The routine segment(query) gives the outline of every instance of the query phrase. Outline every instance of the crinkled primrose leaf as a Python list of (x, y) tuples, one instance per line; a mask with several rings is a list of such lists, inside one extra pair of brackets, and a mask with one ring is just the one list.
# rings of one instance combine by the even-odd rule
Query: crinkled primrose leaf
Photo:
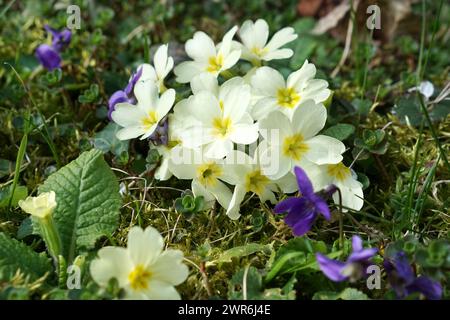
[(8, 281), (15, 275), (18, 270), (28, 277), (31, 282), (43, 276), (48, 272), (51, 272), (52, 268), (50, 263), (50, 259), (43, 253), (39, 254), (35, 252), (29, 247), (23, 243), (9, 237), (4, 233), (0, 233), (0, 281)]
[(57, 206), (54, 212), (53, 217), (61, 239), (63, 256), (70, 263), (80, 251), (92, 248), (101, 236), (110, 235), (117, 227), (121, 201), (117, 179), (105, 161), (100, 150), (94, 149), (83, 153), (76, 159), (50, 176), (39, 189), (39, 193), (46, 192), (53, 190), (56, 194)]

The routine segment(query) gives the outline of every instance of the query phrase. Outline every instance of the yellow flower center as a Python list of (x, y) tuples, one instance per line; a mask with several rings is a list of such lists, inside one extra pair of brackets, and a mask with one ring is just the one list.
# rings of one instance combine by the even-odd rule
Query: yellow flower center
[(261, 57), (266, 53), (269, 51), (265, 48), (261, 48), (254, 46), (251, 50), (252, 53), (259, 57)]
[(351, 174), (351, 170), (342, 163), (337, 163), (339, 164), (333, 164), (327, 165), (327, 174), (333, 177), (339, 181), (343, 181), (347, 179)]
[(175, 147), (180, 144), (181, 144), (181, 141), (176, 139), (174, 140), (172, 140), (168, 141), (167, 147), (170, 149), (174, 148)]
[(289, 136), (284, 139), (283, 146), (283, 151), (284, 155), (289, 157), (297, 161), (299, 161), (304, 154), (309, 150), (309, 146), (304, 142), (304, 137), (300, 134), (294, 134), (296, 135)]
[(144, 290), (148, 288), (148, 283), (152, 275), (152, 274), (141, 265), (137, 265), (128, 275), (128, 279), (130, 283), (131, 288), (135, 290)]
[(247, 174), (246, 177), (246, 191), (249, 192), (253, 192), (260, 196), (264, 193), (267, 183), (268, 185), (269, 179), (264, 175), (262, 175), (260, 170), (258, 169)]
[(213, 73), (218, 72), (221, 70), (223, 63), (223, 58), (222, 54), (218, 54), (220, 55), (208, 57), (210, 58), (208, 60), (208, 65), (206, 69), (208, 72)]
[(214, 186), (217, 182), (217, 178), (222, 175), (222, 168), (217, 165), (218, 164), (212, 163), (207, 163), (200, 165), (197, 169), (197, 178), (202, 185), (207, 186)]
[(150, 111), (146, 117), (142, 118), (141, 122), (145, 129), (148, 130), (154, 125), (158, 122), (158, 116), (156, 112), (154, 111)]
[(277, 94), (278, 104), (283, 107), (290, 108), (294, 108), (300, 100), (300, 95), (293, 89), (295, 88), (282, 88), (278, 89)]
[(228, 117), (222, 118), (218, 117), (213, 119), (212, 128), (213, 126), (213, 135), (222, 138), (226, 137), (231, 131), (232, 127), (232, 123), (230, 118)]

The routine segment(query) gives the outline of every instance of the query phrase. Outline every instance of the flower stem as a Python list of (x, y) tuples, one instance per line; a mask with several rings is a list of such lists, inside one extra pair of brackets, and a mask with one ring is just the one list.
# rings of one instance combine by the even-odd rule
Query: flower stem
[(52, 215), (48, 215), (44, 218), (38, 218), (39, 224), (40, 224), (41, 234), (47, 246), (49, 252), (56, 262), (58, 258), (61, 253), (61, 243), (59, 235), (52, 217)]
[(342, 207), (342, 196), (341, 192), (339, 188), (337, 188), (337, 190), (339, 198), (339, 245), (341, 250), (345, 249), (344, 248), (344, 243), (343, 224), (343, 216), (344, 218)]

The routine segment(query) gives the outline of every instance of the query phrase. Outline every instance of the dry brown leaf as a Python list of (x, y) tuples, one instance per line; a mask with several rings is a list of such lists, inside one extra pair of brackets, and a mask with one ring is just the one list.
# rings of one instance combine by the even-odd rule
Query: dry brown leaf
[(341, 4), (337, 6), (330, 12), (325, 16), (318, 21), (315, 27), (312, 31), (312, 34), (320, 35), (337, 26), (339, 22), (343, 19), (351, 7), (349, 0), (344, 0)]

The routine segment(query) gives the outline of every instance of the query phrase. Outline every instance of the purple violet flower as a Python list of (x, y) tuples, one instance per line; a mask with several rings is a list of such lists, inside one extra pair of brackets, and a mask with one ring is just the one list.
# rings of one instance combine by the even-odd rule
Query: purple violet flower
[(378, 250), (375, 248), (364, 249), (361, 238), (356, 235), (352, 237), (352, 252), (346, 262), (331, 259), (324, 255), (319, 253), (316, 254), (317, 261), (321, 270), (326, 277), (333, 281), (338, 282), (349, 280), (353, 282), (365, 276), (367, 268), (371, 263), (370, 261), (377, 252)]
[(71, 39), (71, 31), (67, 29), (62, 30), (64, 31), (59, 32), (47, 25), (44, 26), (45, 30), (52, 34), (52, 45), (42, 44), (38, 46), (35, 53), (36, 57), (45, 68), (51, 71), (61, 66), (61, 59), (60, 52), (70, 43)]
[(129, 82), (126, 87), (124, 91), (128, 96), (132, 96), (133, 94), (133, 90), (135, 85), (142, 75), (143, 69), (144, 68), (140, 67), (135, 74), (134, 72), (130, 78)]
[(61, 58), (59, 52), (54, 49), (53, 47), (46, 44), (40, 44), (36, 50), (35, 54), (38, 59), (43, 66), (50, 71), (60, 67), (61, 62)]
[(64, 29), (60, 32), (51, 27), (47, 25), (43, 26), (47, 32), (52, 34), (52, 47), (59, 52), (67, 46), (68, 46), (71, 40), (71, 38), (72, 34), (70, 30), (66, 28)]
[(115, 104), (125, 102), (132, 104), (136, 104), (136, 100), (134, 96), (133, 91), (135, 85), (141, 76), (142, 74), (142, 68), (139, 68), (137, 72), (132, 74), (128, 83), (124, 90), (118, 90), (112, 94), (108, 101), (108, 119), (112, 120), (111, 115), (115, 108)]
[(441, 298), (442, 294), (442, 287), (440, 283), (429, 278), (430, 277), (422, 276), (416, 277), (415, 273), (408, 260), (407, 256), (404, 251), (399, 251), (393, 259), (385, 259), (383, 264), (388, 276), (389, 281), (398, 298), (404, 298), (413, 293), (421, 293), (428, 299), (433, 300), (437, 300)]
[[(274, 211), (277, 214), (286, 212), (288, 213), (284, 219), (287, 225), (291, 227), (295, 236), (301, 236), (308, 232), (319, 214), (322, 214), (326, 220), (330, 220), (331, 215), (327, 203), (321, 196), (314, 192), (312, 184), (303, 169), (299, 167), (295, 167), (294, 170), (301, 195), (300, 197), (292, 197), (280, 202), (275, 206)], [(329, 196), (336, 191), (336, 187), (332, 185), (325, 191), (325, 195)]]

